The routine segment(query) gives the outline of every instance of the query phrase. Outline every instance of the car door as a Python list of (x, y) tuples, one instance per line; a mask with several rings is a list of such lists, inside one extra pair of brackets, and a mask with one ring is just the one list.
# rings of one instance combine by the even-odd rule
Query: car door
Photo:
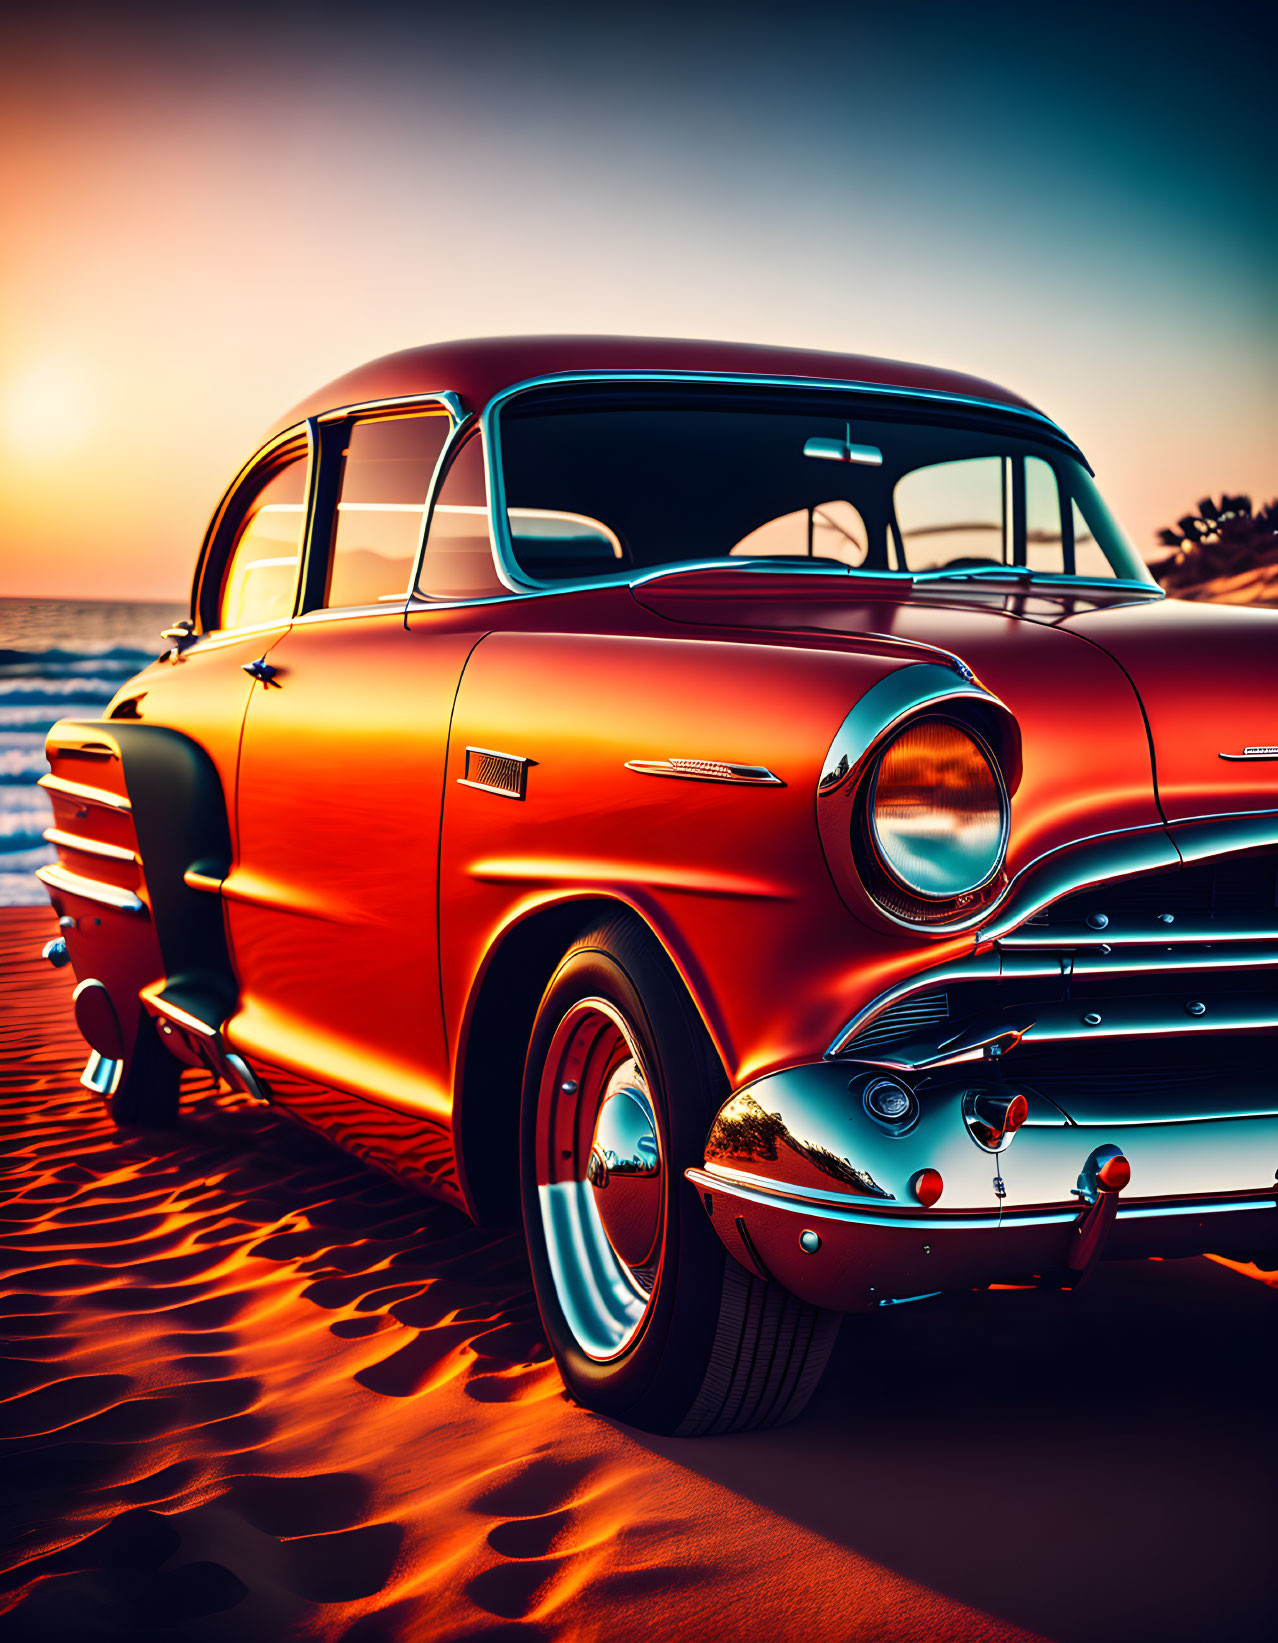
[(410, 630), (405, 613), (431, 477), (451, 424), (442, 406), (406, 414), (372, 415), (324, 427), (315, 517), (304, 574), (309, 605), (270, 652), (270, 677), (255, 687), (245, 720), (236, 797), (238, 856), (223, 888), (241, 995), (240, 1009), (227, 1034), (277, 1098), (325, 1128), (341, 1127), (347, 1140), (447, 1189), (448, 1064), (439, 995), (436, 888), (439, 823), (449, 720), (458, 680), (474, 635), (464, 626)]

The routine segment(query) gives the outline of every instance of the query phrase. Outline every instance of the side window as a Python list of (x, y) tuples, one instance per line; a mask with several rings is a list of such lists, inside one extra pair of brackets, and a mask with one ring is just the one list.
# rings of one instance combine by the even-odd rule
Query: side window
[(417, 552), (428, 488), (450, 427), (446, 413), (359, 420), (350, 428), (343, 462), (324, 604), (330, 607), (371, 605), (386, 599), (405, 599)]
[(854, 567), (864, 564), (868, 549), (868, 533), (862, 516), (851, 502), (837, 499), (777, 517), (757, 527), (729, 549), (733, 557), (808, 557), (830, 559)]
[(293, 611), (306, 503), (307, 461), (300, 455), (268, 475), (244, 511), (225, 565), (218, 602), (216, 625), (221, 628), (236, 628), (291, 618)]
[(444, 477), (431, 516), (418, 591), (425, 597), (444, 599), (485, 598), (508, 593), (496, 575), (489, 531), (482, 439), (477, 432), (466, 439), (454, 457)]
[(1060, 574), (1065, 570), (1060, 494), (1056, 476), (1050, 464), (1041, 458), (1030, 456), (1025, 461), (1026, 564), (1030, 569), (1046, 573)]
[(1071, 507), (1075, 564), (1074, 573), (1080, 576), (1102, 577), (1107, 578), (1115, 574), (1115, 570), (1096, 538), (1092, 526), (1085, 516), (1076, 499), (1071, 499)]
[(1010, 458), (993, 455), (956, 460), (922, 467), (904, 475), (895, 486), (894, 505), (908, 568), (917, 571), (954, 567), (997, 565), (1009, 562)]

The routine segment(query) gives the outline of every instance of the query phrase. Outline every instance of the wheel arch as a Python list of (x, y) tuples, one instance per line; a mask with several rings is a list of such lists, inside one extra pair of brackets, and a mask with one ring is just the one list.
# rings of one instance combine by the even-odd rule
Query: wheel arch
[(455, 1062), (453, 1113), (454, 1150), (462, 1191), (475, 1219), (485, 1224), (503, 1224), (519, 1218), (519, 1109), (525, 1057), (537, 1008), (560, 959), (580, 934), (610, 915), (628, 914), (636, 919), (660, 946), (705, 1025), (721, 1065), (727, 1066), (721, 1026), (697, 967), (652, 913), (631, 898), (613, 893), (574, 893), (546, 899), (516, 911), (490, 942), (464, 1013)]
[(208, 1004), (219, 1012), (219, 1021), (231, 1010), (236, 988), (220, 897), (190, 886), (185, 875), (192, 869), (217, 882), (229, 871), (231, 844), (226, 796), (212, 758), (196, 740), (171, 728), (112, 722), (109, 732), (120, 752), (142, 866), (169, 987), (186, 987), (208, 995)]

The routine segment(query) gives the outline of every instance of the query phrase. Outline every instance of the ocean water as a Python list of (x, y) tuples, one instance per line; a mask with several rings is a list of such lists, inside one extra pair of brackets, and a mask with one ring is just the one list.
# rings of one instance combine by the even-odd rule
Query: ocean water
[(0, 905), (43, 905), (48, 899), (34, 872), (57, 857), (41, 836), (53, 819), (48, 795), (35, 784), (48, 769), (43, 750), (45, 733), (59, 718), (97, 718), (119, 686), (165, 648), (160, 631), (186, 612), (175, 603), (0, 599)]

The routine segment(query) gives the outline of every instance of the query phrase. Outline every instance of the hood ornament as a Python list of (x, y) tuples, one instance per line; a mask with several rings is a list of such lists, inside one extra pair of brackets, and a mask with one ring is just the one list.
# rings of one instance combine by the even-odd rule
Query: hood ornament
[(1229, 761), (1254, 760), (1278, 760), (1278, 746), (1248, 746), (1238, 753), (1219, 752), (1218, 758)]

